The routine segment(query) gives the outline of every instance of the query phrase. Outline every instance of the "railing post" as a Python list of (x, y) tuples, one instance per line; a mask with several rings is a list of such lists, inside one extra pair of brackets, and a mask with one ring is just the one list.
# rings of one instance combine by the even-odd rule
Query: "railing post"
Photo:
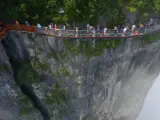
[(96, 39), (93, 39), (92, 42), (92, 46), (95, 47), (95, 43)]

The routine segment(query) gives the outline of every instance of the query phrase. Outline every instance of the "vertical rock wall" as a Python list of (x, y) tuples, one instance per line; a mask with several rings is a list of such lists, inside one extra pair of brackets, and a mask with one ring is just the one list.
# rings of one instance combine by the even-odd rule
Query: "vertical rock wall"
[[(15, 62), (7, 63), (12, 65), (11, 71), (13, 70), (15, 74), (14, 78), (12, 73), (12, 82), (15, 80), (19, 85), (26, 85), (31, 87), (32, 93), (36, 96), (42, 107), (35, 109), (35, 113), (38, 109), (43, 115), (47, 110), (52, 120), (58, 120), (62, 119), (67, 120), (112, 120), (110, 119), (119, 120), (135, 120), (139, 113), (144, 99), (157, 74), (160, 71), (159, 66), (160, 62), (159, 48), (160, 42), (155, 39), (159, 39), (159, 34), (151, 35), (141, 38), (138, 37), (133, 39), (121, 40), (96, 40), (94, 44), (92, 40), (75, 40), (70, 40), (54, 37), (29, 33), (10, 32), (4, 39), (2, 43), (5, 48), (7, 56)], [(154, 42), (147, 43), (152, 40), (155, 40)], [(16, 70), (18, 61), (18, 70)], [(34, 100), (30, 100), (33, 104)], [(25, 113), (28, 115), (31, 113)]]

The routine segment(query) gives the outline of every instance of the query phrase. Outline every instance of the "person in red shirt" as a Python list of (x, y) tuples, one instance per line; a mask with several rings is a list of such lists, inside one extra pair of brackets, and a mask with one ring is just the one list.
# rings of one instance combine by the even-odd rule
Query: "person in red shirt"
[(139, 35), (138, 30), (135, 30), (133, 33), (133, 35), (138, 35), (138, 33)]
[(56, 32), (57, 30), (57, 25), (55, 23), (54, 28)]

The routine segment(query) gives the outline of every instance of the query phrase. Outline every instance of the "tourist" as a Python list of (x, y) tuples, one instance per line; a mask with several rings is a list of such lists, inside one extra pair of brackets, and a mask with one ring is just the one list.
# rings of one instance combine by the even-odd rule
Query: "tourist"
[(58, 26), (57, 28), (57, 24), (54, 24), (54, 29), (56, 33)]
[(15, 21), (16, 25), (19, 25), (19, 23), (16, 19), (16, 23)]
[(88, 23), (86, 27), (87, 27), (87, 33), (88, 33), (90, 29), (90, 25)]
[(27, 20), (25, 22), (27, 26), (31, 26), (30, 25)]
[(119, 25), (117, 26), (118, 32), (121, 32), (121, 25)]
[(117, 34), (118, 30), (117, 26), (115, 26), (114, 29), (114, 33)]
[(97, 25), (97, 32), (100, 32), (100, 25)]
[(96, 34), (96, 30), (93, 26), (92, 29), (93, 36), (94, 38)]
[(138, 35), (138, 33), (139, 35), (138, 30), (135, 30), (133, 33), (133, 35)]
[(107, 28), (105, 26), (104, 31), (104, 36), (108, 35), (107, 34)]
[(135, 31), (136, 25), (132, 25), (132, 33)]
[(78, 37), (78, 27), (76, 25), (76, 37)]
[(49, 29), (53, 29), (52, 28), (51, 24), (48, 25)]
[(63, 30), (65, 31), (66, 30), (66, 26), (64, 24), (63, 26)]
[(52, 23), (51, 22), (51, 27), (54, 28), (54, 24)]
[(150, 17), (149, 26), (152, 26), (153, 24), (153, 19), (151, 18)]
[(127, 25), (126, 27), (124, 27), (123, 31), (123, 35), (124, 37), (127, 31), (127, 27), (128, 29)]
[(144, 33), (145, 29), (144, 25), (141, 23), (140, 23), (139, 27), (139, 31), (138, 29), (139, 33)]
[(41, 26), (38, 22), (37, 24), (37, 27), (40, 28), (41, 28)]
[(101, 35), (100, 34), (100, 25), (97, 25), (97, 36)]

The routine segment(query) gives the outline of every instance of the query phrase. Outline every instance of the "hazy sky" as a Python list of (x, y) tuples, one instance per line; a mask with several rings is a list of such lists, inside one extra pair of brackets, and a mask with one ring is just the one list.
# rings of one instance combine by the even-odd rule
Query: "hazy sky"
[(159, 75), (156, 79), (149, 91), (145, 99), (143, 107), (140, 113), (138, 118), (136, 119), (139, 120), (160, 120), (160, 73)]

